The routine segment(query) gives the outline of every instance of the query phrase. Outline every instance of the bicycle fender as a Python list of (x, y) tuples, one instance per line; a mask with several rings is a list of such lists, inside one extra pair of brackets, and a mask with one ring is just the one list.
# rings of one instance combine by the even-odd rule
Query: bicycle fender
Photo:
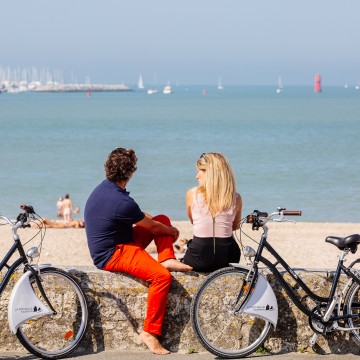
[(257, 281), (253, 292), (245, 303), (242, 308), (242, 312), (262, 318), (272, 323), (275, 328), (277, 323), (278, 317), (278, 305), (276, 297), (273, 290), (268, 282), (263, 275), (259, 273)]
[[(15, 335), (19, 326), (26, 321), (30, 319), (50, 314), (53, 312), (36, 296), (30, 283), (31, 272), (27, 270), (16, 283), (13, 289), (9, 300), (8, 309), (8, 318), (10, 329), (13, 335)], [(49, 267), (49, 265), (39, 265), (40, 269), (45, 267)]]
[[(276, 327), (277, 322), (278, 318), (278, 305), (276, 297), (273, 290), (268, 282), (261, 273), (258, 273), (258, 278), (253, 292), (242, 306), (240, 311), (248, 314), (255, 315), (269, 321)], [(242, 269), (246, 270), (250, 270), (250, 268), (246, 266), (242, 265), (238, 263), (230, 263), (231, 266)]]

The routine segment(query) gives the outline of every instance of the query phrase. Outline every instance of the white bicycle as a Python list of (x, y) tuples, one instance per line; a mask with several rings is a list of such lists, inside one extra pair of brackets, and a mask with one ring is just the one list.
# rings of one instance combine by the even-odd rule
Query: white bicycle
[[(47, 359), (57, 359), (67, 356), (77, 348), (85, 333), (88, 319), (88, 310), (85, 296), (83, 291), (75, 279), (67, 271), (46, 265), (32, 265), (33, 259), (40, 256), (41, 245), (45, 232), (45, 227), (40, 217), (35, 212), (32, 206), (21, 205), (20, 207), (24, 212), (20, 213), (15, 222), (0, 214), (0, 219), (6, 221), (0, 225), (10, 224), (12, 231), (14, 243), (0, 263), (0, 272), (5, 268), (5, 273), (0, 283), (0, 295), (2, 294), (12, 275), (22, 265), (24, 272), (15, 285), (10, 296), (8, 308), (8, 319), (11, 332), (15, 335), (26, 349), (36, 356)], [(31, 247), (26, 254), (23, 245), (17, 232), (19, 228), (30, 227), (30, 222), (34, 222), (38, 225), (41, 236), (41, 243), (39, 247)], [(13, 256), (17, 251), (18, 255), (15, 260)]]

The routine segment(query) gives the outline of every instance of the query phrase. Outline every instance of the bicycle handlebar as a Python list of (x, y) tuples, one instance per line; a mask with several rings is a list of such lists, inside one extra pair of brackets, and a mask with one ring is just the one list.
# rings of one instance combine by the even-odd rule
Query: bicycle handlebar
[(283, 215), (288, 216), (300, 216), (302, 215), (302, 211), (298, 210), (284, 210), (283, 213)]
[(14, 222), (7, 217), (2, 215), (0, 215), (0, 219), (2, 219), (6, 221), (10, 226), (11, 224), (14, 240), (19, 240), (19, 235), (18, 237), (17, 231), (20, 227), (21, 228), (31, 227), (30, 223), (31, 219), (35, 219), (35, 215), (37, 215), (34, 210), (34, 208), (30, 205), (20, 204), (20, 208), (26, 212), (24, 212), (20, 213), (17, 217), (15, 222)]
[(251, 213), (253, 214), (248, 215), (248, 218), (265, 218), (268, 220), (274, 216), (278, 215), (289, 216), (300, 216), (302, 215), (302, 211), (298, 210), (286, 210), (285, 208), (279, 207), (277, 211), (270, 214), (270, 216), (267, 212), (263, 212), (258, 210), (255, 210)]
[(253, 230), (258, 230), (259, 228), (260, 227), (265, 225), (267, 221), (268, 221), (275, 216), (279, 216), (279, 218), (273, 220), (276, 221), (281, 221), (279, 222), (285, 221), (287, 221), (282, 218), (285, 216), (300, 216), (302, 215), (302, 211), (298, 210), (286, 210), (286, 209), (282, 207), (278, 207), (277, 211), (270, 214), (256, 210), (254, 210), (252, 214), (251, 214), (246, 217), (246, 221), (247, 223), (251, 223), (253, 227)]
[(35, 212), (33, 206), (29, 205), (22, 204), (21, 203), (20, 208), (23, 210), (28, 214), (34, 214)]

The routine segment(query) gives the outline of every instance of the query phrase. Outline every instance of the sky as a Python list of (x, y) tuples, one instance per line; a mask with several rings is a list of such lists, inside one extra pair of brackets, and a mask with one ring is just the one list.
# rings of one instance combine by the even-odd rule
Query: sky
[(360, 0), (253, 0), (249, 1), (237, 0), (127, 0), (63, 0), (59, 1), (41, 0), (13, 0), (1, 2), (0, 66), (13, 69), (33, 67), (61, 71), (65, 82), (122, 83), (133, 86), (141, 73), (145, 84), (161, 85), (168, 82), (189, 85), (215, 84), (220, 76), (224, 85), (275, 85), (280, 75), (284, 85), (302, 85), (313, 84), (315, 73), (321, 73), (323, 85), (354, 84), (360, 82), (360, 51), (358, 30), (360, 7)]

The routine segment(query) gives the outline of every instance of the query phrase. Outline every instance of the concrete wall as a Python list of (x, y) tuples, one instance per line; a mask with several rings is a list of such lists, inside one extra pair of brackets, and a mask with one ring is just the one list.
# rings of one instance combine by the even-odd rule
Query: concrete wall
[[(140, 342), (137, 335), (142, 329), (143, 320), (145, 316), (147, 295), (147, 284), (132, 277), (124, 274), (117, 274), (101, 271), (91, 267), (79, 267), (75, 269), (67, 268), (81, 283), (87, 297), (90, 312), (89, 327), (82, 346), (87, 352), (94, 352), (113, 349), (126, 350), (144, 350), (144, 346)], [(197, 340), (190, 323), (190, 306), (192, 296), (204, 279), (206, 275), (194, 273), (187, 274), (181, 273), (173, 273), (173, 281), (168, 301), (168, 305), (161, 342), (166, 347), (175, 352), (205, 351)], [(273, 352), (286, 351), (303, 351), (308, 349), (308, 342), (312, 335), (312, 331), (309, 326), (307, 317), (296, 308), (272, 276), (268, 275), (278, 300), (279, 306), (279, 319), (277, 327), (265, 344), (265, 347)], [(318, 351), (325, 353), (359, 353), (358, 347), (354, 341), (350, 339), (348, 334), (340, 333), (332, 333), (325, 339), (321, 336), (318, 340)], [(16, 337), (11, 336), (7, 322), (7, 303), (11, 288), (18, 275), (14, 275), (14, 278), (1, 298), (0, 307), (0, 320), (3, 325), (0, 329), (0, 350), (18, 350), (22, 348)], [(301, 271), (299, 274), (304, 281), (320, 295), (328, 295), (320, 289), (330, 287), (329, 278), (328, 272), (311, 272)]]

